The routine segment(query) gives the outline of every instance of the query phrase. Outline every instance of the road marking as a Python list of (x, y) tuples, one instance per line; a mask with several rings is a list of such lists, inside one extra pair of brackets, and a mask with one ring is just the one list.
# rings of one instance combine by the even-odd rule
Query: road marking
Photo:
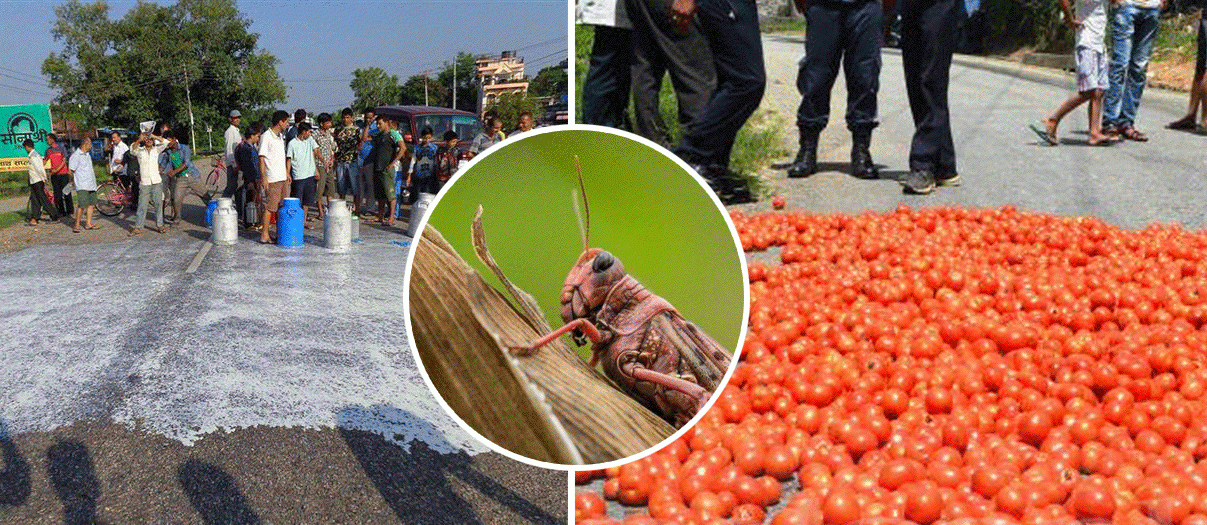
[(213, 243), (207, 240), (194, 258), (186, 270), (186, 274), (192, 274), (196, 272), (201, 263), (212, 247)]

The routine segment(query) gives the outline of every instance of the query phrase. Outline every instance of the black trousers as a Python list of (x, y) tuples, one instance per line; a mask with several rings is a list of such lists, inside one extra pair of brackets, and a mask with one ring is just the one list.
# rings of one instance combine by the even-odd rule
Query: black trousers
[(30, 220), (40, 220), (44, 209), (52, 220), (58, 220), (60, 215), (52, 204), (48, 201), (45, 191), (45, 182), (30, 183)]
[(630, 71), (633, 59), (633, 30), (604, 26), (595, 26), (593, 45), (589, 68), (582, 87), (583, 123), (618, 128), (627, 128), (626, 112), (629, 100), (631, 76)]
[(410, 195), (408, 199), (408, 204), (414, 204), (418, 199), (420, 193), (428, 193), (434, 195), (438, 193), (440, 188), (438, 177), (434, 175), (421, 178), (412, 175), (409, 188)]
[(883, 23), (883, 11), (879, 1), (845, 2), (824, 0), (813, 3), (807, 14), (809, 30), (805, 45), (806, 52), (798, 73), (797, 86), (803, 97), (797, 113), (797, 125), (802, 133), (816, 134), (826, 127), (829, 117), (831, 92), (841, 63), (845, 76), (847, 92), (847, 105), (846, 120), (848, 128), (853, 131), (869, 131), (877, 126), (877, 97), (881, 64), (881, 31)]
[(53, 190), (54, 202), (55, 207), (59, 215), (64, 216), (72, 216), (74, 213), (71, 194), (64, 195), (62, 189), (72, 182), (72, 175), (51, 175), (50, 178)]
[(663, 79), (669, 73), (677, 100), (677, 120), (681, 130), (687, 131), (703, 112), (716, 85), (716, 78), (711, 51), (698, 23), (693, 23), (685, 35), (670, 22), (671, 0), (628, 0), (627, 11), (634, 27), (634, 61), (632, 69), (632, 90), (634, 106), (635, 133), (666, 147), (671, 147), (671, 136), (663, 119), (660, 108), (660, 95)]
[(955, 149), (951, 130), (948, 100), (949, 73), (959, 28), (965, 16), (962, 0), (903, 0), (897, 5), (901, 18), (901, 46), (907, 92), (916, 129), (912, 141), (909, 162), (911, 171), (927, 171), (939, 176), (957, 173)]
[(764, 92), (766, 80), (756, 4), (754, 0), (697, 0), (697, 15), (713, 56), (717, 77), (717, 85), (702, 115), (685, 133), (676, 153), (691, 162), (712, 165), (727, 166), (734, 141), (739, 130), (758, 107)]
[(234, 166), (226, 166), (227, 171), (226, 176), (226, 183), (223, 191), (222, 196), (226, 198), (230, 198), (234, 196), (239, 186), (239, 181), (240, 171)]

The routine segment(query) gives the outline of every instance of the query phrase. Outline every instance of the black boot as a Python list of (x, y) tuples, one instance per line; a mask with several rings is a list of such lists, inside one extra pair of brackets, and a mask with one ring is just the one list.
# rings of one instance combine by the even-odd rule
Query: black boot
[(793, 162), (789, 167), (786, 174), (790, 178), (800, 178), (809, 176), (818, 172), (817, 162), (818, 132), (812, 132), (801, 129), (800, 136), (800, 148)]
[(871, 130), (865, 131), (854, 131), (852, 139), (851, 162), (852, 175), (861, 179), (877, 179), (879, 176), (878, 169), (874, 163), (869, 150), (871, 137)]

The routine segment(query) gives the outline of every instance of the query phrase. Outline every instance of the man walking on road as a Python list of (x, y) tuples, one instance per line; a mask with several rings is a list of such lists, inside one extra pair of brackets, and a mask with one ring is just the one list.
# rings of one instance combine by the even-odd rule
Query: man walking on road
[(738, 131), (758, 107), (763, 97), (766, 80), (756, 0), (674, 0), (672, 6), (672, 22), (684, 31), (692, 24), (692, 14), (697, 14), (701, 29), (709, 44), (717, 77), (716, 87), (702, 113), (686, 131), (675, 153), (686, 161), (704, 177), (723, 202), (730, 204), (752, 201), (748, 186), (728, 171), (731, 151)]
[(817, 173), (818, 136), (828, 123), (831, 91), (841, 62), (844, 69), (848, 95), (846, 119), (848, 128), (852, 133), (851, 169), (854, 177), (871, 179), (878, 178), (878, 173), (869, 150), (872, 131), (877, 125), (877, 97), (881, 64), (881, 29), (883, 25), (883, 12), (879, 0), (797, 0), (797, 7), (806, 16), (809, 29), (805, 44), (806, 54), (798, 73), (797, 86), (803, 97), (797, 115), (797, 125), (800, 135), (800, 149), (788, 172), (788, 177), (803, 177)]
[(74, 233), (80, 233), (82, 216), (85, 221), (85, 228), (89, 230), (97, 229), (92, 219), (95, 208), (97, 183), (90, 153), (92, 142), (90, 136), (85, 135), (78, 148), (70, 157), (69, 165), (77, 195), (75, 215)]
[(201, 179), (198, 169), (192, 161), (192, 152), (188, 145), (180, 143), (172, 132), (168, 132), (163, 136), (169, 141), (165, 156), (167, 160), (167, 174), (173, 182), (172, 200), (173, 217), (177, 220), (182, 220), (182, 208), (185, 197), (189, 194), (197, 195), (207, 207), (216, 188), (208, 188), (205, 180)]
[(260, 241), (263, 245), (273, 242), (269, 231), (272, 223), (271, 219), (276, 213), (281, 205), (291, 181), (286, 164), (286, 155), (284, 133), (288, 123), (289, 116), (287, 112), (278, 110), (271, 116), (272, 127), (262, 134), (259, 151), (260, 179), (258, 188), (262, 201), (261, 222), (262, 226)]
[(1141, 97), (1146, 84), (1146, 71), (1160, 23), (1159, 16), (1165, 0), (1111, 0), (1115, 8), (1111, 22), (1112, 54), (1109, 77), (1110, 85), (1104, 97), (1103, 132), (1109, 135), (1117, 134), (1132, 141), (1144, 142), (1148, 140), (1145, 134), (1136, 129), (1134, 125)]
[[(951, 129), (948, 93), (950, 69), (960, 25), (965, 17), (963, 0), (902, 0), (898, 5), (901, 18), (901, 35), (900, 44), (907, 92), (916, 129), (912, 140), (909, 161), (910, 172), (901, 183), (906, 193), (929, 194), (937, 186), (953, 186), (959, 184), (955, 150)], [(895, 0), (886, 0), (885, 10), (892, 13)]]
[(26, 139), (23, 144), (27, 152), (29, 161), (28, 170), (30, 205), (29, 225), (36, 226), (41, 218), (42, 209), (46, 211), (52, 221), (58, 221), (59, 215), (54, 207), (47, 199), (45, 185), (47, 178), (43, 157), (37, 152), (33, 140)]
[(168, 142), (160, 137), (144, 133), (136, 143), (134, 151), (138, 160), (140, 176), (140, 188), (134, 229), (128, 234), (132, 236), (141, 234), (148, 208), (148, 200), (156, 213), (156, 224), (158, 233), (165, 233), (163, 205), (164, 196), (162, 179), (159, 167), (159, 160), (160, 156), (168, 146)]
[(225, 153), (224, 161), (227, 173), (227, 177), (225, 187), (222, 194), (223, 197), (229, 198), (233, 196), (238, 187), (239, 176), (239, 172), (235, 155), (235, 150), (242, 140), (242, 134), (239, 129), (241, 120), (241, 113), (237, 110), (232, 110), (229, 115), (229, 120), (230, 124), (224, 133)]

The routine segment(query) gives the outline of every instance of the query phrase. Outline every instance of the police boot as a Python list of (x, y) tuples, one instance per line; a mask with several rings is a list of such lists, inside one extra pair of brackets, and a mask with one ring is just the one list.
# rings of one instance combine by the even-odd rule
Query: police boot
[(870, 146), (871, 134), (871, 130), (861, 131), (853, 131), (851, 157), (852, 166), (851, 167), (853, 176), (863, 179), (877, 179), (879, 175), (878, 169), (873, 161), (869, 150)]
[(787, 171), (787, 176), (791, 178), (800, 178), (809, 176), (818, 172), (817, 161), (818, 133), (804, 130), (800, 131), (800, 148), (793, 162), (789, 167)]

